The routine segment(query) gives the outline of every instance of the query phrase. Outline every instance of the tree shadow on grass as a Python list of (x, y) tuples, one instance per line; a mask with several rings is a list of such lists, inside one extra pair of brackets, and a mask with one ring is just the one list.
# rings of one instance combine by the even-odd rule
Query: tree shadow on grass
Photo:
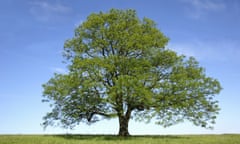
[(125, 137), (123, 137), (115, 135), (85, 135), (69, 134), (66, 134), (62, 135), (56, 135), (54, 136), (60, 137), (65, 139), (82, 140), (110, 140), (108, 141), (115, 140), (134, 140), (143, 138), (146, 139), (179, 139), (186, 138), (184, 139), (188, 138), (186, 137), (171, 135), (136, 135)]

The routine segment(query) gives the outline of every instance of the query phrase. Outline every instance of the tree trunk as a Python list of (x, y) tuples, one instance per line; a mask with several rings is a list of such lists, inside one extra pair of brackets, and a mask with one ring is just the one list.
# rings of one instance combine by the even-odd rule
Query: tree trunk
[(133, 109), (132, 109), (129, 105), (128, 108), (125, 114), (119, 113), (118, 117), (119, 119), (119, 131), (118, 135), (121, 136), (128, 136), (130, 135), (128, 130), (128, 126), (131, 115), (131, 113)]
[(129, 136), (130, 135), (128, 129), (128, 125), (130, 117), (129, 118), (125, 116), (120, 116), (119, 119), (119, 131), (118, 135), (121, 136)]

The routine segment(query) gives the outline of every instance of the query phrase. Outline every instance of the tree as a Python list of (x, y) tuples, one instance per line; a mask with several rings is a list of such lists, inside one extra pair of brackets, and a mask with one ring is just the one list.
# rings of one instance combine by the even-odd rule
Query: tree
[(168, 42), (168, 38), (161, 32), (157, 28), (155, 23), (151, 20), (147, 18), (139, 19), (134, 10), (120, 10), (112, 9), (106, 13), (94, 13), (89, 16), (86, 21), (76, 28), (74, 37), (66, 41), (64, 47), (64, 55), (69, 72), (66, 74), (56, 74), (47, 83), (42, 85), (44, 89), (43, 96), (45, 97), (43, 101), (51, 103), (52, 111), (46, 114), (43, 125), (45, 126), (58, 124), (66, 128), (72, 128), (82, 122), (90, 124), (98, 121), (104, 118), (119, 118), (119, 136), (129, 136), (128, 123), (131, 118), (140, 121), (150, 122), (150, 120), (154, 120), (158, 124), (167, 127), (185, 120), (191, 121), (197, 126), (201, 126), (207, 128), (211, 128), (219, 111), (218, 103), (213, 97), (220, 92), (221, 88), (220, 83), (215, 79), (206, 76), (204, 70), (193, 57), (188, 58), (173, 51), (165, 47)]

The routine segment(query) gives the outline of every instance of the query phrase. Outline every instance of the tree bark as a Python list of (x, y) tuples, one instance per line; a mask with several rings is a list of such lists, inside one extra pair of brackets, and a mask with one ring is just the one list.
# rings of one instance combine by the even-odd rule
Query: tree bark
[(126, 111), (125, 115), (120, 115), (118, 116), (119, 120), (119, 131), (118, 135), (120, 136), (124, 136), (124, 137), (126, 136), (130, 136), (128, 129), (128, 126), (131, 115), (132, 109), (130, 108), (128, 108), (127, 113)]
[(119, 117), (119, 131), (118, 135), (121, 136), (129, 136), (130, 135), (128, 130), (128, 126), (129, 120), (127, 117), (123, 116), (121, 117)]

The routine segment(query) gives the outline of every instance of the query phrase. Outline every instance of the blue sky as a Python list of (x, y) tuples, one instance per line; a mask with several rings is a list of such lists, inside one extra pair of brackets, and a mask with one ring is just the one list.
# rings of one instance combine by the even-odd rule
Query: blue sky
[(201, 66), (205, 67), (208, 75), (218, 79), (221, 83), (223, 90), (216, 98), (219, 102), (221, 109), (214, 130), (207, 130), (194, 126), (188, 122), (167, 128), (152, 124), (138, 123), (134, 121), (130, 121), (130, 133), (135, 134), (201, 134), (240, 133), (240, 128), (239, 121), (240, 117), (239, 92), (240, 86), (239, 82), (240, 78), (240, 1), (236, 0), (127, 0), (93, 0), (89, 1), (59, 0), (11, 0), (4, 1), (0, 1), (0, 64), (1, 68), (0, 73), (0, 134), (28, 134), (67, 133), (116, 134), (118, 131), (118, 125), (117, 120), (103, 121), (91, 126), (83, 124), (73, 130), (65, 130), (58, 128), (49, 128), (44, 131), (40, 124), (45, 113), (50, 110), (47, 104), (41, 102), (43, 89), (41, 85), (46, 82), (52, 77), (54, 72), (66, 72), (65, 66), (62, 62), (62, 53), (64, 41), (73, 37), (75, 27), (85, 20), (88, 15), (92, 13), (101, 11), (105, 12), (112, 8), (125, 9), (136, 9), (140, 18), (147, 17), (155, 21), (159, 29), (170, 38), (170, 42), (167, 47), (179, 52), (177, 53), (196, 57)]

